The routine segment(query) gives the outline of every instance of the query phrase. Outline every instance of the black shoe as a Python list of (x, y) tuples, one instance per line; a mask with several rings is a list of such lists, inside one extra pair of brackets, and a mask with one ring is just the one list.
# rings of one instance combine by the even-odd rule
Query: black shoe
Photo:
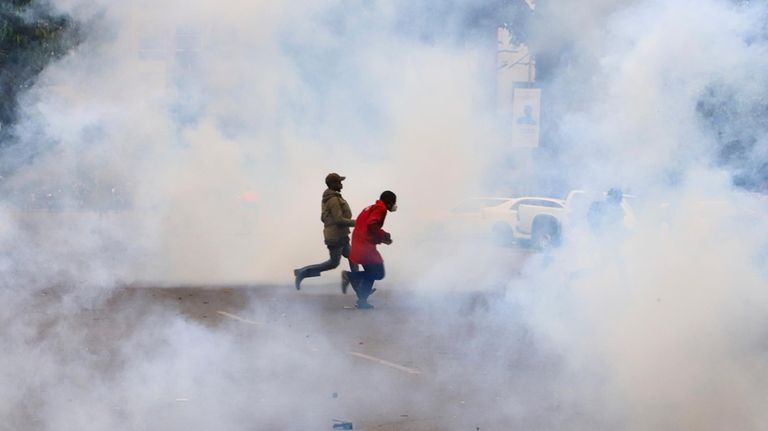
[(303, 279), (300, 274), (300, 270), (298, 269), (293, 270), (295, 277), (295, 286), (296, 290), (300, 290), (300, 286), (301, 282)]
[(343, 294), (347, 294), (347, 290), (349, 285), (351, 281), (349, 277), (350, 273), (349, 271), (342, 271), (341, 274), (342, 281), (341, 284), (341, 290)]
[(371, 309), (375, 308), (374, 306), (366, 301), (362, 301), (358, 300), (356, 304), (356, 308), (361, 309)]

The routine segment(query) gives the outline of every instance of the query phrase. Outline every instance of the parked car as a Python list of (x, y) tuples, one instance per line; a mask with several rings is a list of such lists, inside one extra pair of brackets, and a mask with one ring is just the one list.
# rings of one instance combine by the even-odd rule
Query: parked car
[[(518, 199), (510, 208), (515, 217), (513, 233), (517, 241), (528, 242), (533, 248), (544, 249), (558, 245), (562, 242), (564, 231), (569, 229), (573, 224), (581, 220), (585, 220), (590, 206), (594, 202), (604, 199), (604, 193), (596, 193), (579, 190), (575, 190), (570, 192), (566, 199), (560, 199), (545, 197), (527, 197)], [(631, 196), (624, 195), (620, 204), (623, 214), (623, 222), (626, 227), (632, 227), (635, 222), (635, 215), (629, 203)]]

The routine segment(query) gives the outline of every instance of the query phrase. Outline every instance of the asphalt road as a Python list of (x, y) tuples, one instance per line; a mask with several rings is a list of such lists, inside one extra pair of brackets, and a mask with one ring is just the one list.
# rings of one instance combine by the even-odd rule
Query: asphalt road
[[(151, 363), (153, 373), (160, 369), (173, 377), (172, 389), (158, 395), (166, 407), (156, 410), (158, 429), (184, 429), (184, 419), (197, 417), (200, 409), (209, 409), (212, 415), (232, 416), (228, 411), (248, 410), (247, 426), (223, 426), (219, 429), (332, 429), (335, 420), (350, 421), (357, 430), (470, 430), (561, 429), (566, 426), (552, 378), (559, 364), (556, 356), (542, 351), (534, 343), (514, 303), (504, 299), (508, 282), (516, 277), (526, 253), (520, 253), (517, 261), (472, 286), (415, 291), (411, 285), (381, 282), (371, 300), (375, 310), (355, 310), (353, 294), (341, 295), (337, 269), (296, 291), (289, 278), (285, 284), (254, 285), (164, 287), (134, 286), (116, 289), (102, 305), (77, 312), (75, 331), (83, 331), (86, 346), (99, 359), (95, 366), (111, 377), (114, 369), (131, 376)], [(189, 367), (192, 374), (207, 373), (205, 380), (191, 384), (175, 374), (180, 367)], [(144, 349), (146, 345), (152, 346), (143, 362), (124, 352)], [(53, 291), (46, 293), (45, 303), (55, 303), (62, 299)], [(134, 414), (128, 407), (116, 407), (125, 417)], [(231, 406), (220, 405), (222, 397), (231, 399)], [(161, 331), (160, 342), (149, 335)], [(170, 349), (166, 356), (151, 356)], [(35, 412), (27, 416), (33, 425)], [(228, 342), (216, 348), (217, 340)]]

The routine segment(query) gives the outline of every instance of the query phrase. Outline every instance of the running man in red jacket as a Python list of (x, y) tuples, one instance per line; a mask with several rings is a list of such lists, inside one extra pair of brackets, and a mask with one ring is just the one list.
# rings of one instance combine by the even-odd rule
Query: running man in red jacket
[(358, 297), (357, 307), (361, 309), (369, 309), (374, 307), (366, 301), (370, 295), (374, 291), (373, 287), (374, 281), (383, 279), (385, 275), (383, 258), (377, 250), (376, 245), (382, 243), (388, 245), (392, 243), (391, 235), (382, 229), (388, 211), (393, 212), (397, 210), (396, 195), (390, 191), (384, 191), (376, 203), (364, 209), (357, 218), (353, 232), (349, 261), (358, 264), (362, 264), (364, 271), (358, 272), (342, 271), (343, 286), (351, 283)]

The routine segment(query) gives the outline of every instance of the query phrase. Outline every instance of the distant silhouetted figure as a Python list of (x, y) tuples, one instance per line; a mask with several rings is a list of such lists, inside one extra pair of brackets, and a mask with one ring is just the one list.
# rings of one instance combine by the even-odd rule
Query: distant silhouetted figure
[(588, 222), (591, 228), (594, 232), (598, 232), (610, 227), (618, 226), (623, 223), (624, 214), (621, 205), (623, 194), (621, 190), (617, 188), (612, 188), (607, 193), (605, 199), (596, 201), (591, 204), (587, 216)]

